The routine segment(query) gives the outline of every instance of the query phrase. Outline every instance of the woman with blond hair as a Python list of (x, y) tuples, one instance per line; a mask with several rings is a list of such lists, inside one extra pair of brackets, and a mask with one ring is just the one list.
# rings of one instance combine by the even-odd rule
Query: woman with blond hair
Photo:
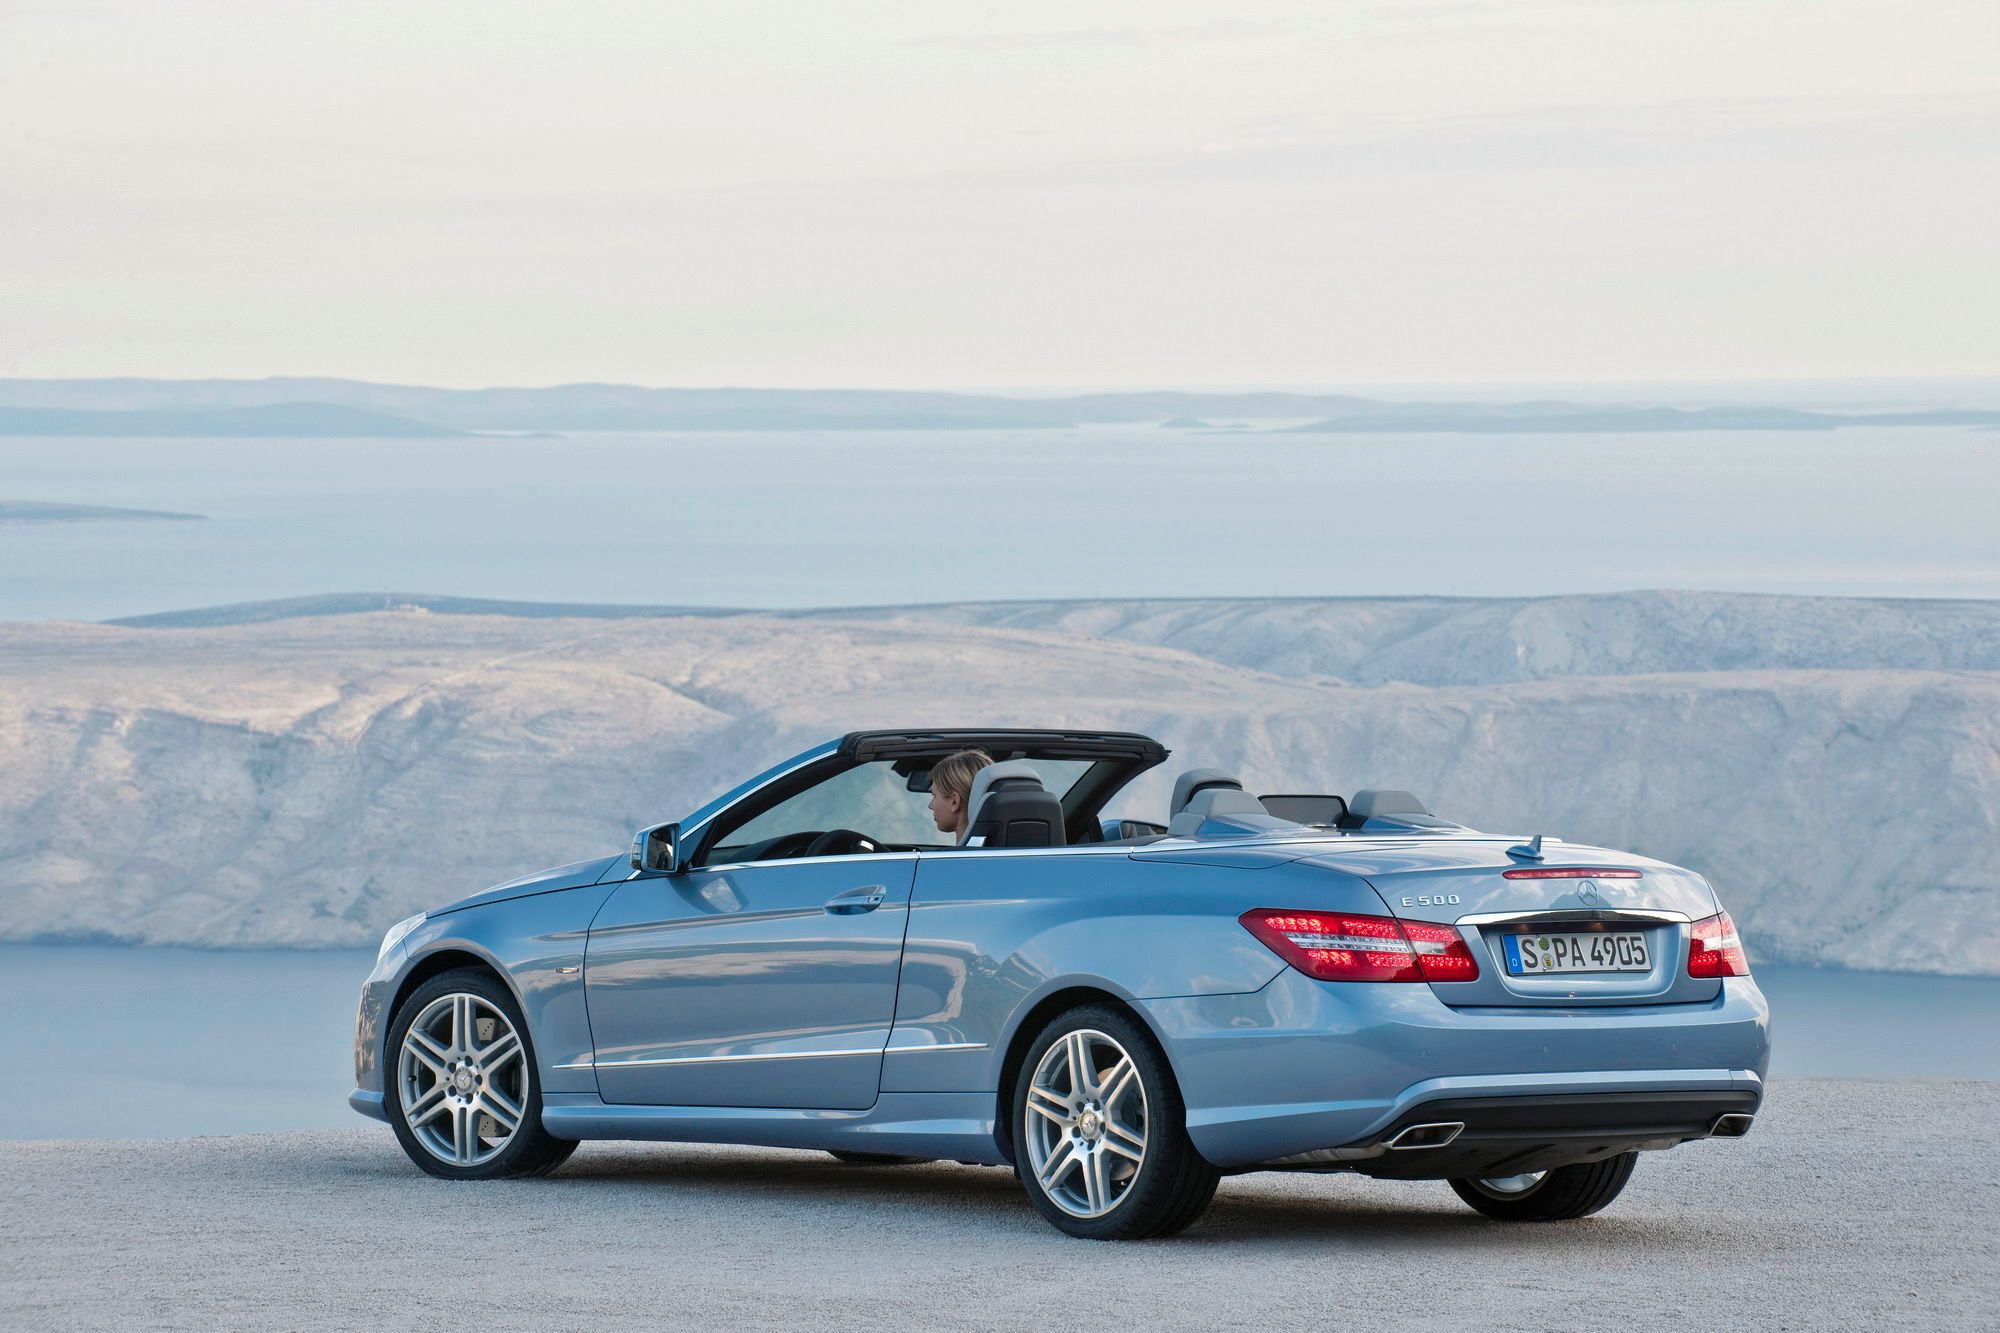
[(963, 845), (967, 836), (972, 812), (967, 808), (975, 775), (982, 769), (996, 762), (983, 750), (972, 749), (954, 753), (933, 766), (930, 776), (931, 798), (928, 809), (939, 832), (953, 834), (957, 843)]

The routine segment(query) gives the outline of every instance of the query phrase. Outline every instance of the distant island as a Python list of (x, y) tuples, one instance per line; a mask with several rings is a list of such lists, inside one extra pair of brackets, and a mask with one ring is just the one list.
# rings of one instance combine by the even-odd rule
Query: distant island
[(1852, 414), (1757, 406), (1688, 409), (1668, 407), (1593, 407), (1554, 403), (1525, 410), (1458, 407), (1384, 415), (1349, 415), (1287, 428), (1292, 433), (1553, 433), (1576, 432), (1627, 433), (1710, 431), (1822, 431), (1858, 426), (2000, 426), (2000, 411), (1927, 410), (1908, 412)]
[(0, 524), (69, 523), (112, 521), (202, 521), (207, 516), (199, 514), (92, 505), (0, 500)]
[(1030, 430), (1122, 425), (1213, 431), (1220, 420), (1243, 432), (1347, 434), (1761, 431), (1821, 431), (1852, 427), (2000, 427), (2000, 411), (1978, 406), (1812, 410), (1780, 404), (1511, 402), (1403, 402), (1329, 393), (1147, 391), (1039, 397), (912, 391), (648, 387), (591, 383), (523, 388), (450, 389), (329, 379), (286, 378), (258, 380), (0, 380), (0, 437), (417, 438), (607, 431), (700, 432)]
[(460, 436), (467, 433), (451, 427), (338, 404), (318, 402), (299, 402), (240, 407), (201, 405), (187, 407), (140, 409), (91, 409), (0, 406), (0, 436), (119, 437), (197, 437), (372, 438)]
[(282, 620), (384, 612), (417, 612), (441, 615), (502, 616), (520, 619), (586, 618), (591, 619), (652, 619), (683, 616), (724, 617), (757, 614), (746, 608), (667, 605), (590, 603), (545, 603), (399, 592), (321, 594), (146, 614), (109, 620), (105, 624), (137, 628), (203, 628), (267, 623)]

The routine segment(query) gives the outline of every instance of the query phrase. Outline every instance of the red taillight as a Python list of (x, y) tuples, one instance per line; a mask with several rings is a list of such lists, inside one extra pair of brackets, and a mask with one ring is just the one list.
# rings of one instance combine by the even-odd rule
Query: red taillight
[(1317, 979), (1333, 981), (1468, 981), (1478, 978), (1478, 965), (1456, 928), (1371, 915), (1255, 909), (1238, 918), (1247, 929), (1293, 967)]
[(1693, 924), (1688, 962), (1688, 976), (1695, 978), (1717, 978), (1750, 975), (1747, 963), (1735, 925), (1726, 911)]
[(1636, 869), (1624, 868), (1551, 867), (1507, 869), (1503, 873), (1503, 879), (1567, 879), (1571, 878), (1608, 879), (1638, 879), (1643, 873)]
[(1458, 931), (1452, 927), (1414, 921), (1401, 921), (1400, 925), (1416, 951), (1418, 964), (1428, 981), (1474, 981), (1479, 975), (1477, 963)]

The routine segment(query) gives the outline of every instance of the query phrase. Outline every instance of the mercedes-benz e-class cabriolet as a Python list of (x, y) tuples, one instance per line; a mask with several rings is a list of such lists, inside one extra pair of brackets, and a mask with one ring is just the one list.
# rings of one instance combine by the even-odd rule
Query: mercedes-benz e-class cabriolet
[[(1657, 860), (1543, 837), (1494, 836), (1448, 822), (1405, 791), (1255, 794), (1221, 771), (1181, 773), (1161, 820), (1107, 816), (1121, 792), (1169, 753), (1149, 737), (1109, 731), (859, 731), (789, 759), (677, 822), (641, 830), (629, 853), (568, 865), (459, 899), (393, 926), (360, 996), (353, 1107), (388, 1123), (419, 1168), (454, 1180), (523, 1176), (554, 1171), (582, 1140), (619, 1138), (821, 1149), (855, 1162), (941, 1159), (1014, 1168), (1032, 1205), (1065, 1233), (1105, 1239), (1167, 1235), (1196, 1220), (1226, 1173), (1271, 1169), (1446, 1181), (1468, 1205), (1498, 1220), (1557, 1220), (1596, 1212), (1619, 1194), (1641, 1153), (1746, 1132), (1759, 1108), (1768, 1056), (1767, 1011), (1729, 917), (1701, 875)], [(934, 765), (974, 747), (996, 760), (972, 782), (963, 843), (941, 834), (926, 808)]]

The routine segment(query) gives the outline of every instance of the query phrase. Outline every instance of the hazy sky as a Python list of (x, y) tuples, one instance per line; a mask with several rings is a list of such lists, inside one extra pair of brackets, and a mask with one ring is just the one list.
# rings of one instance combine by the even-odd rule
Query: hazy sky
[(2000, 367), (2000, 7), (1991, 0), (1382, 0), (1378, 3), (770, 3), (512, 3), (0, 0), (0, 376), (328, 374), (454, 384), (612, 379), (664, 384), (1027, 386), (1984, 374)]

